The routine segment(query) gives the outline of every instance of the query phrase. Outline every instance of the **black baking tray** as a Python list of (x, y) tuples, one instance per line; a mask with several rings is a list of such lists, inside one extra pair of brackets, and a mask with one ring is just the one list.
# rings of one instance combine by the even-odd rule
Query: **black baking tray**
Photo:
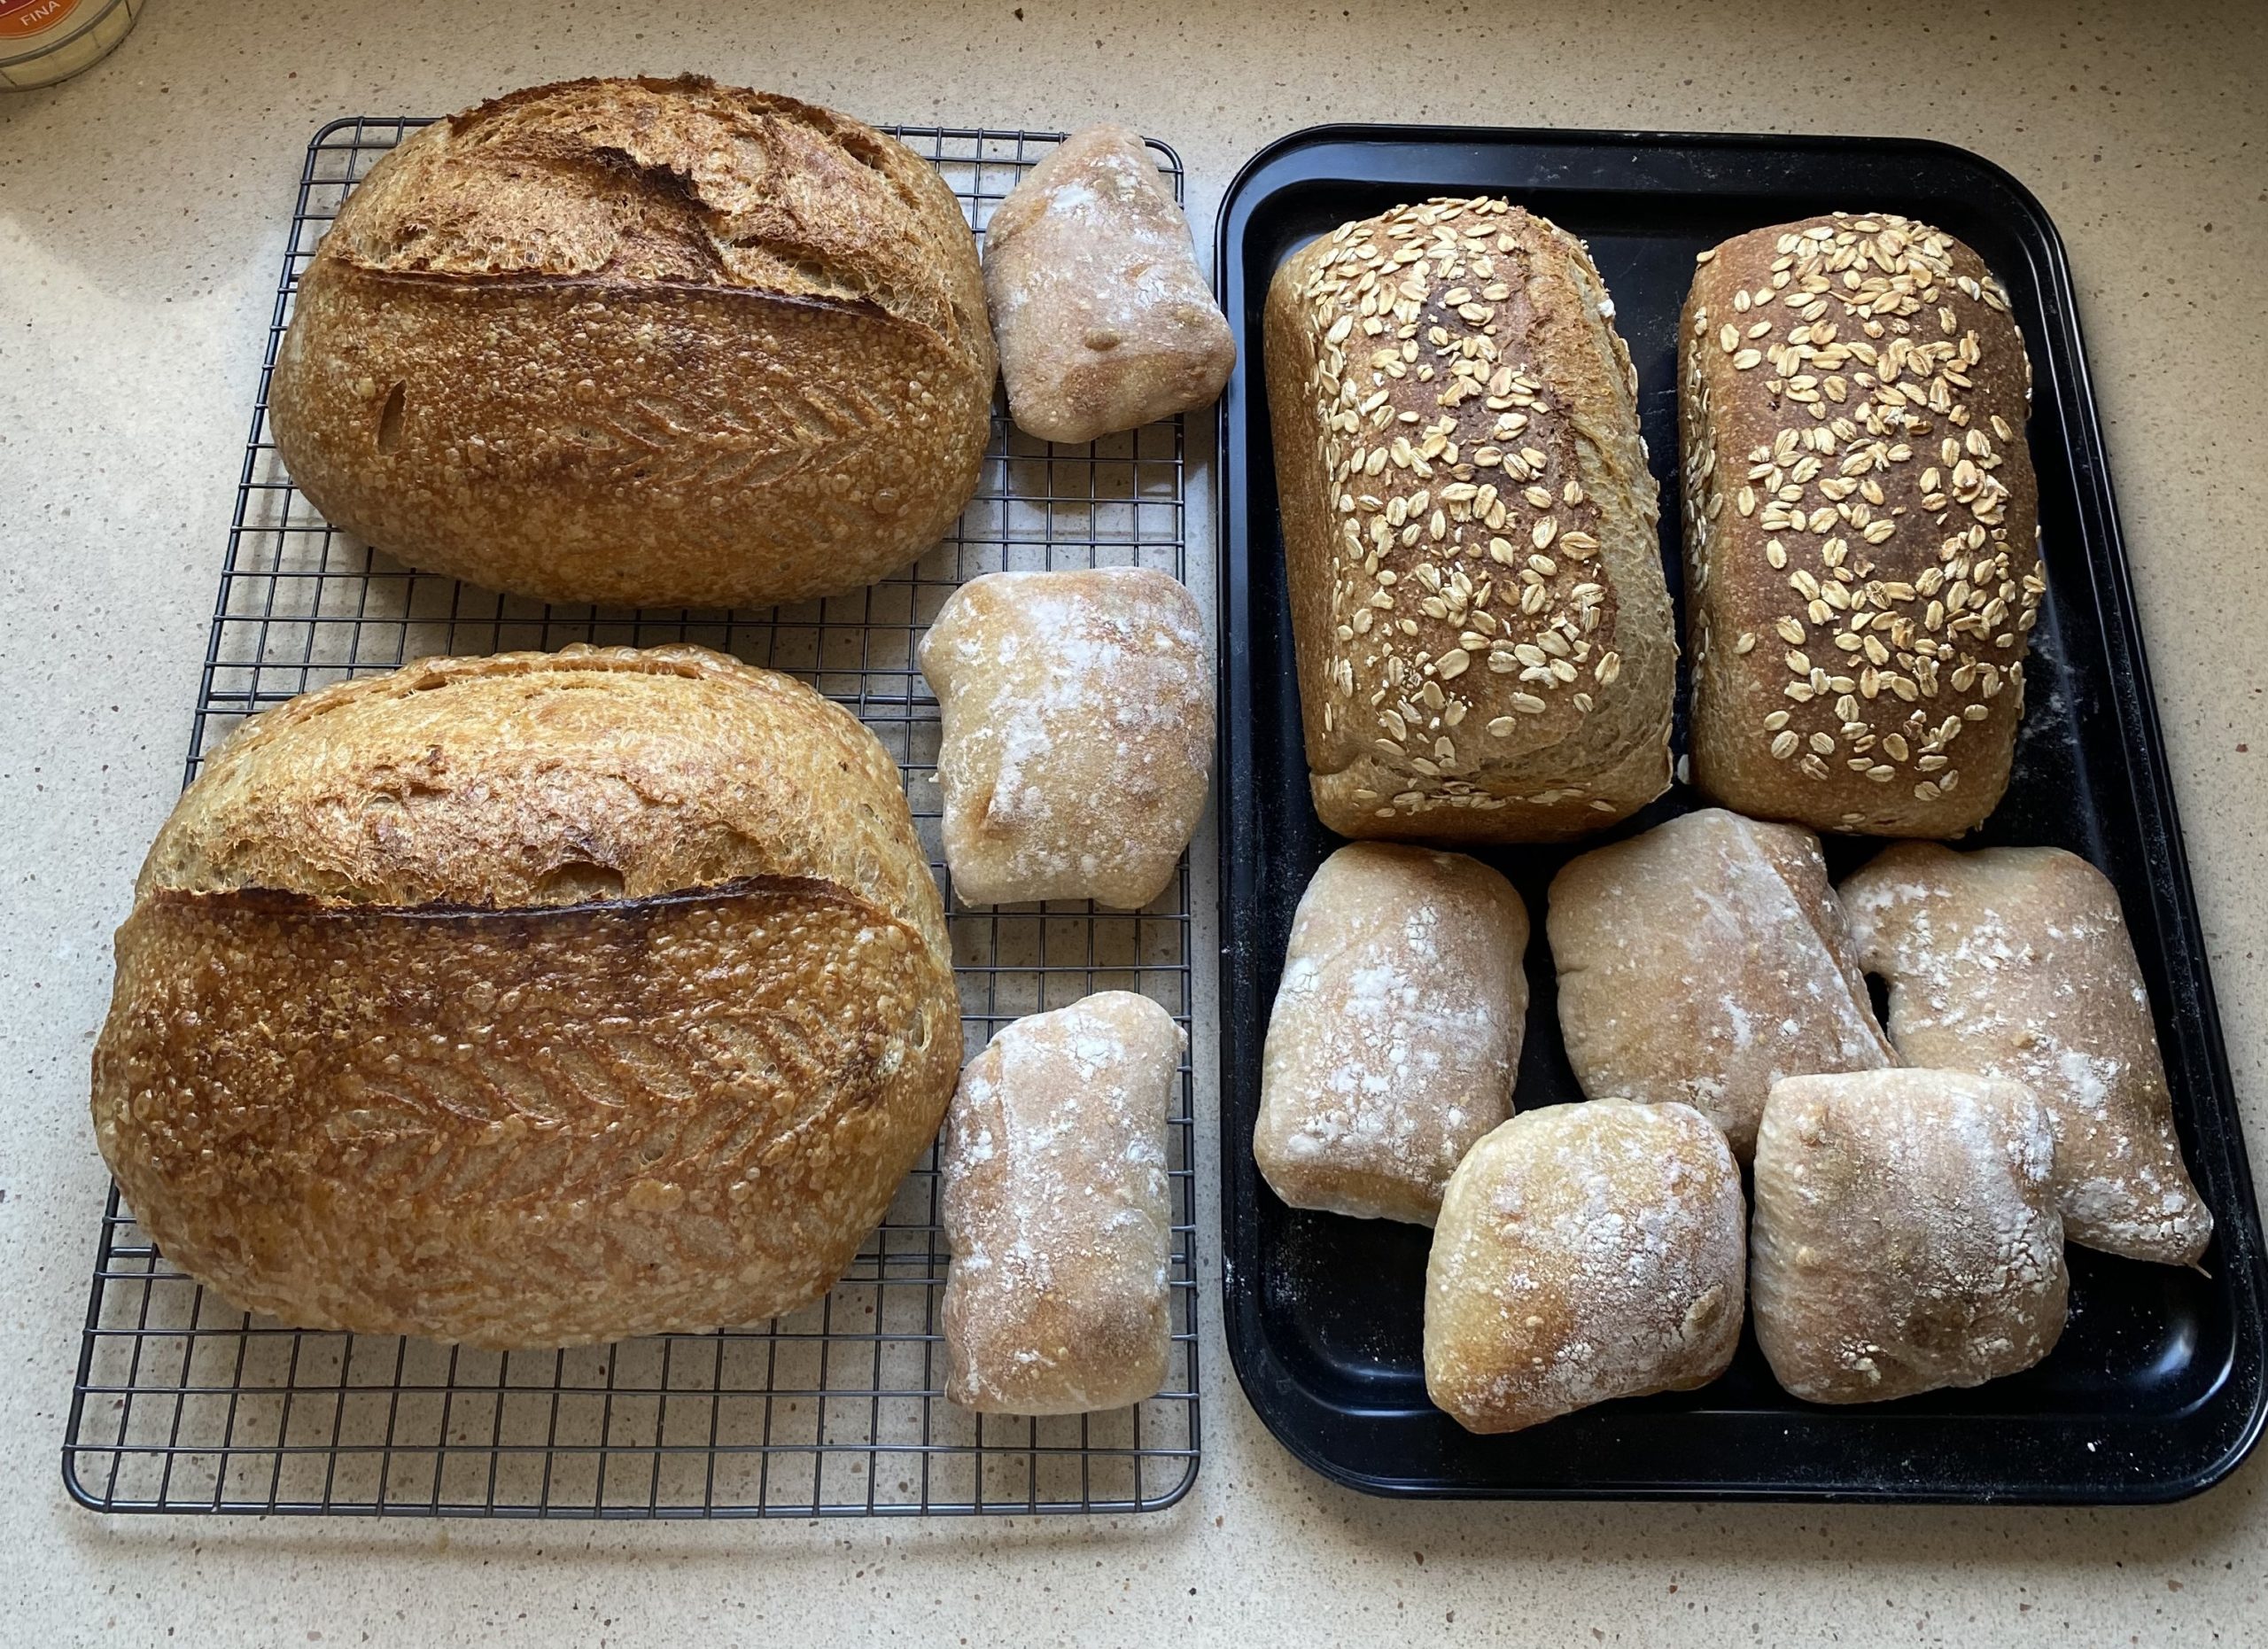
[[(2259, 1438), (2264, 1413), (2262, 1233), (2061, 240), (2038, 200), (2001, 168), (1955, 147), (1904, 140), (1329, 125), (1293, 135), (1257, 154), (1230, 188), (1219, 219), (1217, 266), (1240, 354), (1222, 406), (1222, 1099), (1225, 1332), (1239, 1380), (1264, 1422), (1296, 1457), (1340, 1483), (1382, 1495), (2140, 1503), (2194, 1495), (2228, 1474)], [(1728, 1373), (1700, 1391), (1606, 1404), (1510, 1436), (1474, 1437), (1427, 1404), (1419, 1360), (1426, 1230), (1287, 1209), (1259, 1178), (1251, 1152), (1262, 1041), (1298, 896), (1338, 838), (1318, 823), (1308, 791), (1259, 343), (1267, 282), (1285, 255), (1341, 222), (1436, 194), (1502, 193), (1586, 238), (1607, 283), (1640, 376), (1643, 426), (1662, 494), (1661, 551), (1673, 593), (1681, 587), (1674, 369), (1677, 318), (1698, 252), (1738, 232), (1831, 209), (1899, 212), (1935, 222), (1974, 245), (2009, 288), (2036, 375), (2031, 428), (2049, 585), (2027, 670), (2029, 706), (2008, 797), (1973, 843), (2052, 844), (2079, 852), (2107, 872), (2121, 896), (2153, 1002), (2184, 1146), (2218, 1232), (2199, 1270), (2149, 1266), (2073, 1248), (2070, 1321), (2057, 1349), (2034, 1370), (1977, 1388), (1856, 1408), (1808, 1405), (1780, 1391), (1748, 1334)], [(1515, 1098), (1520, 1109), (1580, 1098), (1563, 1051), (1542, 914), (1548, 879), (1575, 849), (1532, 847), (1485, 853), (1521, 891), (1537, 934), (1526, 958), (1532, 998)], [(1624, 836), (1695, 805), (1682, 785), (1633, 821), (1582, 845)], [(1838, 878), (1880, 846), (1858, 839), (1828, 844)]]

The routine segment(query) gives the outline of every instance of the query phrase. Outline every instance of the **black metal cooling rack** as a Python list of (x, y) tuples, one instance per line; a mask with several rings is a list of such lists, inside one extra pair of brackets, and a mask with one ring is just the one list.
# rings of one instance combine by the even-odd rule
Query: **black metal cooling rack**
[[(943, 1398), (936, 1311), (945, 1272), (934, 1153), (912, 1172), (849, 1273), (819, 1305), (759, 1327), (559, 1351), (495, 1353), (398, 1338), (294, 1330), (237, 1311), (167, 1264), (113, 1188), (102, 1229), (62, 1463), (70, 1494), (103, 1512), (522, 1516), (594, 1519), (1140, 1512), (1169, 1506), (1193, 1483), (1199, 1460), (1192, 1078), (1185, 1061), (1169, 1133), (1175, 1224), (1172, 1363), (1165, 1392), (1137, 1407), (1088, 1417), (980, 1417)], [(241, 718), (312, 688), (433, 654), (692, 640), (802, 677), (857, 712), (901, 764), (912, 811), (933, 866), (945, 876), (934, 781), (939, 714), (914, 660), (924, 626), (962, 579), (989, 571), (1138, 563), (1184, 576), (1184, 454), (1180, 420), (1079, 447), (1052, 447), (1014, 432), (998, 406), (979, 491), (953, 533), (905, 574), (851, 595), (762, 612), (633, 611), (540, 604), (412, 572), (329, 527), (293, 489), (268, 437), (267, 391), (299, 273), (353, 183), (423, 120), (354, 118), (328, 125), (311, 142), (301, 176), (195, 717), (187, 774)], [(1187, 861), (1171, 889), (1143, 913), (1101, 912), (1081, 904), (948, 910), (969, 1054), (1012, 1019), (1109, 988), (1146, 992), (1188, 1028), (1193, 1003)], [(939, 167), (982, 237), (992, 208), (1060, 135), (899, 127), (890, 130)], [(1179, 197), (1183, 170), (1170, 149), (1152, 144)]]

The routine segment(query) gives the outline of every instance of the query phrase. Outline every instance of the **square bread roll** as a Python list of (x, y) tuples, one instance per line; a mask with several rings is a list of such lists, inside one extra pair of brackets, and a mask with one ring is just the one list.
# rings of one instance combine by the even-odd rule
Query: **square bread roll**
[(1938, 1388), (1971, 1386), (2033, 1365), (2056, 1343), (2065, 1319), (2068, 1280), (2053, 1183), (2054, 1138), (2047, 1108), (2022, 1084), (1951, 1070), (1894, 1070), (1786, 1078), (1773, 1087), (1759, 1131), (1755, 1162), (1751, 1287), (1759, 1342), (1779, 1382), (1795, 1396), (1828, 1404), (1886, 1400)]
[(2061, 849), (2005, 847), (1961, 853), (1931, 844), (1905, 844), (1888, 850), (1845, 883), (1842, 894), (1862, 966), (1890, 982), (1890, 1034), (1908, 1063), (1971, 1070), (2023, 1082), (2047, 1106), (2057, 1132), (2056, 1178), (2066, 1236), (2072, 1241), (2129, 1257), (2178, 1264), (2196, 1262), (2210, 1240), (2214, 1224), (2184, 1163), (2147, 992), (2114, 888), (2091, 863)]
[(1214, 735), (1213, 681), (1200, 611), (1180, 582), (1153, 568), (1102, 567), (1085, 571), (987, 573), (961, 586), (942, 608), (920, 647), (920, 665), (942, 708), (939, 762), (944, 844), (955, 895), (965, 906), (1072, 898), (1138, 910), (1166, 890), (1205, 806)]
[(1552, 1106), (1512, 1117), (1472, 1148), (1449, 1181), (1427, 1268), (1423, 1358), (1430, 1398), (1471, 1432), (1511, 1432), (1612, 1398), (1698, 1388), (1723, 1373), (1737, 1347), (1744, 1311), (1745, 1208), (1738, 1167), (1720, 1132), (1691, 1107), (1604, 1101)]
[(1235, 340), (1197, 262), (1190, 227), (1139, 133), (1107, 123), (1064, 138), (1002, 202), (989, 221), (983, 265), (984, 285), (1012, 414), (1020, 429), (1045, 440), (1078, 444), (1213, 403), (1235, 362)]
[(1703, 809), (1572, 860), (1552, 879), (1546, 924), (1557, 978), (1559, 1019), (1570, 1062), (1586, 1097), (1691, 1103), (1725, 1132), (1736, 1155), (1748, 1159), (1770, 1084), (1787, 1075), (1883, 1068), (1898, 1062), (1870, 1006), (1816, 836), (1802, 828), (1754, 821), (1720, 809)]
[(1510, 1116), (1528, 993), (1522, 961), (1530, 930), (1520, 897), (1498, 872), (1465, 855), (1389, 844), (1351, 844), (1319, 867), (1298, 906), (1263, 1051), (1260, 1108), (1252, 1146), (1260, 1172), (1291, 1206), (1432, 1225), (1449, 1178), (1470, 1146)]
[(1076, 1413), (1122, 1407), (1157, 1394), (1168, 1375), (1171, 1335), (1172, 1212), (1167, 1150), (1168, 1118), (1186, 1038), (1164, 1008), (1144, 995), (1111, 991), (1007, 1025), (964, 1070), (940, 1155), (941, 1217), (952, 1258), (941, 1307), (946, 1396), (975, 1411), (1028, 1414)]

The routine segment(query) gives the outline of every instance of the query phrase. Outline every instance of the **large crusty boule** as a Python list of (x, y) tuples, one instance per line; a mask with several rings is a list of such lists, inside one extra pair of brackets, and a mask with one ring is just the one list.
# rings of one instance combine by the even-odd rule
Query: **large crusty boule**
[(958, 201), (934, 169), (903, 144), (849, 117), (778, 96), (687, 78), (586, 80), (523, 89), (424, 128), (381, 160), (351, 194), (302, 276), (270, 393), (272, 433), (293, 480), (329, 520), (415, 567), (545, 600), (633, 605), (762, 606), (860, 587), (902, 568), (944, 534), (973, 494), (989, 434), (995, 360), (975, 245)]
[(92, 1108), (99, 1144), (135, 1215), (173, 1262), (238, 1305), (308, 1327), (410, 1334), (493, 1347), (551, 1346), (757, 1321), (810, 1303), (839, 1278), (941, 1121), (959, 1063), (958, 1007), (941, 905), (889, 757), (850, 714), (791, 679), (683, 645), (433, 660), (306, 695), (247, 722), (212, 756), (158, 836), (118, 938), (114, 998), (94, 1055)]

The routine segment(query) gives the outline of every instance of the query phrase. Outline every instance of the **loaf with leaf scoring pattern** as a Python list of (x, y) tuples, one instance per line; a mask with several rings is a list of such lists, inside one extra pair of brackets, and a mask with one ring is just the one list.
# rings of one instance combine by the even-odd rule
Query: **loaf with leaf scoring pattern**
[(817, 1299), (842, 1272), (942, 1119), (959, 1059), (958, 1007), (942, 906), (888, 756), (853, 717), (799, 682), (692, 646), (435, 659), (305, 695), (247, 722), (212, 755), (154, 843), (118, 942), (114, 996), (94, 1055), (92, 1107), (98, 1143), (136, 1217), (177, 1264), (237, 1304), (307, 1327), (408, 1334), (501, 1348), (552, 1346), (755, 1322)]

